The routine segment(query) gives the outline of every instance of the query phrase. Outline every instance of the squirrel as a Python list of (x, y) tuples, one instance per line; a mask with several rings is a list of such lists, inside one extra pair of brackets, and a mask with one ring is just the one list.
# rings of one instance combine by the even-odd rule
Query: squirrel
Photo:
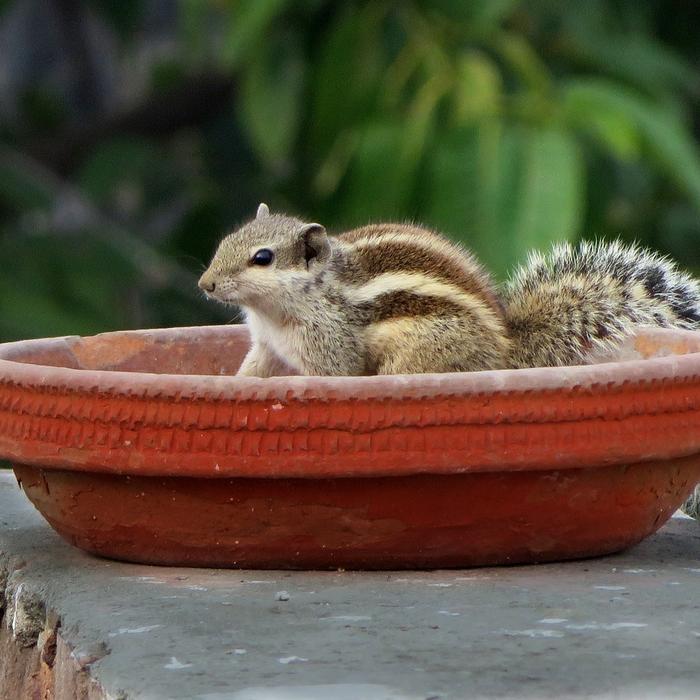
[(209, 297), (242, 307), (251, 333), (252, 345), (239, 370), (240, 375), (263, 377), (286, 374), (323, 375), (405, 374), (585, 364), (610, 354), (637, 325), (700, 329), (700, 285), (666, 258), (634, 245), (594, 243), (557, 244), (548, 256), (533, 252), (500, 291), (489, 274), (468, 251), (433, 230), (407, 224), (372, 224), (330, 238), (322, 225), (271, 212), (261, 203), (255, 218), (224, 238), (198, 285)]
[(331, 238), (322, 225), (271, 212), (265, 204), (259, 205), (256, 218), (222, 239), (211, 263), (199, 280), (199, 287), (212, 298), (242, 307), (251, 333), (252, 345), (239, 370), (240, 375), (266, 377), (278, 374), (337, 375), (401, 374), (496, 369), (505, 365), (511, 349), (502, 305), (491, 277), (470, 253), (431, 230), (405, 224), (376, 224), (358, 228)]

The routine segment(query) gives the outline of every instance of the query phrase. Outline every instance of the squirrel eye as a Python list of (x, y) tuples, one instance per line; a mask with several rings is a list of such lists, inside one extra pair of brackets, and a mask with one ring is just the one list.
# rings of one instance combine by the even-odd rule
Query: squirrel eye
[(272, 250), (268, 249), (260, 249), (255, 253), (251, 259), (251, 264), (255, 265), (266, 266), (272, 263), (274, 258), (274, 254)]

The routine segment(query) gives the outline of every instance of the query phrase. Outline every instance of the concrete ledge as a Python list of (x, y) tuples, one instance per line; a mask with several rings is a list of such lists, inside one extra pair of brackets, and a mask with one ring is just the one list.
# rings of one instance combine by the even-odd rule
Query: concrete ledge
[(0, 474), (0, 601), (4, 610), (0, 636), (0, 698), (50, 697), (81, 700), (143, 698), (232, 700), (406, 700), (519, 697), (544, 698), (697, 698), (700, 694), (700, 523), (677, 517), (655, 536), (623, 555), (559, 565), (395, 574), (250, 572), (161, 568), (127, 565), (93, 558), (65, 544), (49, 528), (18, 489), (12, 475)]

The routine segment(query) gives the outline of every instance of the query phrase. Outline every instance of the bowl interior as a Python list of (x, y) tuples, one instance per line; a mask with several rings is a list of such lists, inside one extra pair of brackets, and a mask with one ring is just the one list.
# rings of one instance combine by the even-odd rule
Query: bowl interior
[(218, 327), (200, 327), (134, 331), (119, 331), (84, 337), (77, 336), (10, 343), (0, 347), (0, 359), (33, 364), (89, 370), (103, 370), (183, 375), (235, 375), (249, 347), (249, 336), (245, 326), (222, 326)]

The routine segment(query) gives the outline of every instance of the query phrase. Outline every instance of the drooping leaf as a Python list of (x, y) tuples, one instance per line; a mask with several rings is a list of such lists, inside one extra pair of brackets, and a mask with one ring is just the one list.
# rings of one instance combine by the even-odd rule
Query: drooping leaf
[(316, 157), (325, 155), (345, 129), (351, 128), (368, 115), (379, 89), (378, 81), (383, 69), (382, 43), (380, 37), (381, 22), (385, 12), (382, 1), (366, 5), (360, 12), (349, 5), (338, 17), (326, 36), (321, 37), (317, 43), (319, 53), (313, 77), (311, 109), (311, 121), (307, 147), (311, 149)]
[(426, 151), (426, 147), (433, 132), (439, 105), (450, 86), (439, 75), (425, 81), (417, 91), (403, 118), (376, 120), (356, 132), (358, 137), (354, 144), (355, 153), (350, 162), (350, 172), (347, 180), (345, 205), (348, 213), (364, 211), (361, 219), (415, 218), (419, 208), (415, 195), (417, 172)]
[(697, 80), (696, 71), (676, 54), (669, 50), (658, 41), (653, 41), (641, 35), (598, 37), (598, 41), (585, 44), (586, 59), (592, 64), (605, 70), (607, 74), (616, 76), (650, 92), (665, 93), (671, 88), (689, 89), (693, 87)]
[(429, 196), (425, 204), (427, 219), (472, 247), (489, 267), (501, 273), (531, 249), (544, 247), (552, 241), (571, 238), (577, 234), (582, 212), (583, 191), (583, 169), (577, 144), (570, 134), (551, 128), (530, 128), (491, 121), (456, 130), (438, 139), (429, 171)]
[(304, 83), (304, 66), (299, 45), (292, 37), (285, 37), (281, 40), (264, 45), (246, 69), (241, 92), (241, 111), (244, 125), (258, 154), (269, 165), (276, 169), (287, 158), (297, 136), (301, 117)]
[(638, 124), (631, 114), (601, 99), (595, 90), (591, 91), (586, 85), (576, 84), (568, 86), (564, 91), (562, 103), (566, 120), (575, 129), (589, 133), (614, 155), (620, 159), (626, 160), (638, 157), (640, 152), (642, 138)]
[(676, 111), (639, 93), (603, 79), (590, 78), (569, 81), (564, 92), (565, 104), (574, 105), (586, 103), (589, 109), (596, 108), (602, 113), (616, 116), (619, 125), (625, 122), (636, 127), (645, 151), (653, 157), (665, 174), (688, 194), (700, 210), (700, 152), (688, 129)]
[(413, 153), (407, 157), (405, 139), (407, 134), (399, 121), (370, 123), (361, 131), (356, 151), (349, 168), (339, 208), (339, 217), (346, 224), (359, 224), (371, 221), (402, 218), (405, 213), (414, 184), (414, 176), (419, 154)]
[(607, 2), (589, 2), (571, 2), (556, 8), (555, 12), (562, 26), (558, 46), (563, 55), (585, 69), (591, 68), (651, 94), (662, 95), (672, 90), (682, 89), (687, 90), (694, 89), (697, 83), (696, 70), (678, 53), (653, 36), (654, 28), (652, 3), (635, 3), (628, 16), (633, 16), (636, 22), (625, 21)]
[(535, 47), (523, 35), (506, 31), (495, 33), (489, 42), (503, 61), (523, 85), (527, 89), (535, 94), (545, 92), (551, 88), (552, 78), (548, 67), (539, 55)]
[(469, 51), (461, 55), (457, 61), (456, 82), (453, 93), (455, 108), (455, 120), (459, 123), (476, 119), (480, 119), (488, 115), (493, 115), (499, 111), (503, 96), (502, 81), (500, 73), (494, 61), (483, 53), (475, 51)]
[(583, 168), (578, 146), (572, 135), (554, 128), (536, 129), (522, 128), (516, 137), (520, 140), (520, 153), (523, 160), (522, 177), (519, 183), (517, 214), (510, 223), (512, 232), (506, 239), (511, 239), (518, 258), (522, 258), (529, 249), (544, 247), (552, 241), (573, 238), (578, 232), (583, 199)]

